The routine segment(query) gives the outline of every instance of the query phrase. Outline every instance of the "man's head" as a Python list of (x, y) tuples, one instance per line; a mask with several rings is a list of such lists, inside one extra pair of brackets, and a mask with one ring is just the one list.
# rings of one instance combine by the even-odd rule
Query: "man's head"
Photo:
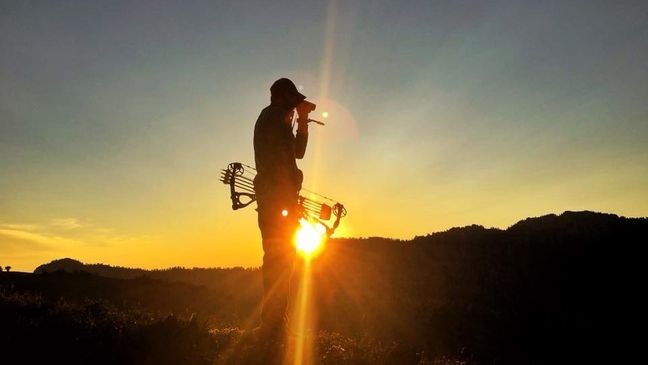
[(300, 93), (294, 83), (290, 80), (286, 78), (280, 78), (273, 83), (270, 89), (271, 93), (271, 103), (274, 105), (281, 105), (286, 107), (290, 109), (294, 108), (300, 103), (306, 99), (306, 96)]

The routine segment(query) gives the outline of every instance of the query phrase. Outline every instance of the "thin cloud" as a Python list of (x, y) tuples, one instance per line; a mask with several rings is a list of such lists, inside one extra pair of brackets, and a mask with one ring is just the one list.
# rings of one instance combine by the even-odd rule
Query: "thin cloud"
[(25, 241), (38, 244), (42, 247), (54, 247), (64, 245), (74, 245), (82, 243), (78, 240), (54, 235), (48, 235), (40, 233), (14, 229), (0, 228), (0, 238), (8, 239), (7, 238), (16, 240)]
[(63, 218), (61, 219), (54, 219), (45, 224), (0, 224), (0, 252), (6, 252), (11, 245), (12, 252), (19, 247), (25, 250), (51, 250), (62, 251), (87, 247), (101, 247), (125, 245), (148, 242), (152, 242), (157, 237), (148, 235), (132, 236), (115, 234), (111, 228), (99, 227), (89, 224), (81, 224), (77, 218)]
[(58, 219), (54, 219), (50, 221), (50, 226), (57, 228), (70, 229), (75, 229), (80, 228), (83, 226), (77, 218), (62, 218)]
[(32, 254), (36, 255), (53, 250), (52, 246), (44, 242), (43, 238), (28, 232), (12, 229), (0, 228), (0, 254), (3, 256), (15, 256), (18, 254)]
[(23, 231), (32, 231), (42, 229), (42, 226), (41, 226), (34, 224), (0, 224), (0, 229), (18, 230)]
[(114, 257), (116, 253), (122, 256), (127, 255), (135, 249), (141, 251), (142, 247), (155, 247), (155, 243), (160, 237), (151, 235), (121, 235), (109, 228), (96, 226), (90, 223), (80, 223), (75, 219), (60, 219), (31, 224), (0, 223), (0, 258), (4, 262), (10, 262), (18, 270), (31, 270), (40, 264), (62, 257), (72, 257), (87, 258), (101, 263), (110, 257)]

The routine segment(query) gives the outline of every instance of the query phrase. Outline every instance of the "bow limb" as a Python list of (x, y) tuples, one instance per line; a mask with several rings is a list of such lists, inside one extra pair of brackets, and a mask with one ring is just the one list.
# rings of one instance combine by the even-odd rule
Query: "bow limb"
[[(227, 169), (223, 171), (222, 182), (229, 185), (230, 189), (230, 196), (232, 203), (232, 209), (236, 210), (247, 207), (247, 206), (256, 201), (256, 197), (253, 186), (250, 182), (242, 178), (243, 174), (245, 171), (243, 165), (237, 162), (229, 164)], [(245, 197), (251, 200), (245, 202), (241, 202), (241, 197)], [(237, 191), (237, 188), (241, 189), (243, 191)]]

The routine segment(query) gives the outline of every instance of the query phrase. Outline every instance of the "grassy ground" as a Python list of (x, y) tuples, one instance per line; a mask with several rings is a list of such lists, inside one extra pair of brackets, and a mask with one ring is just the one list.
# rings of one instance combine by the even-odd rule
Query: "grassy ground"
[[(137, 364), (243, 364), (280, 363), (283, 356), (283, 345), (270, 346), (266, 340), (251, 333), (234, 328), (218, 329), (210, 328), (197, 317), (158, 316), (145, 311), (117, 309), (106, 303), (91, 301), (74, 302), (62, 300), (50, 301), (37, 294), (21, 293), (5, 288), (0, 291), (0, 321), (2, 328), (0, 339), (4, 357), (16, 359), (22, 363)], [(430, 359), (423, 353), (413, 348), (393, 343), (383, 343), (367, 338), (354, 339), (335, 333), (321, 332), (315, 338), (314, 363), (323, 364), (466, 364), (467, 362), (442, 358)]]

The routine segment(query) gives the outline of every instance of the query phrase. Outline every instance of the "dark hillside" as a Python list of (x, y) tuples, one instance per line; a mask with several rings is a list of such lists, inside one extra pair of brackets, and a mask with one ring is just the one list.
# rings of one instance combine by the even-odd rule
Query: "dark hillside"
[[(313, 262), (315, 303), (320, 330), (356, 341), (371, 339), (372, 343), (397, 344), (405, 353), (417, 354), (418, 358), (436, 359), (447, 356), (485, 363), (546, 363), (558, 358), (567, 361), (583, 362), (598, 357), (592, 348), (612, 349), (615, 335), (614, 325), (636, 317), (630, 299), (637, 288), (632, 270), (637, 271), (640, 245), (648, 235), (648, 218), (633, 219), (592, 212), (566, 212), (562, 214), (526, 219), (505, 230), (491, 229), (473, 225), (403, 241), (380, 238), (330, 240), (322, 256)], [(84, 303), (96, 301), (125, 310), (140, 311), (158, 319), (172, 312), (179, 318), (190, 318), (193, 313), (209, 327), (256, 325), (261, 294), (259, 269), (174, 269), (150, 271), (84, 264), (67, 260), (41, 266), (36, 274), (0, 273), (0, 289), (7, 295), (38, 295), (47, 303), (61, 302)], [(20, 313), (24, 320), (7, 322), (18, 329), (33, 320), (33, 311)], [(10, 306), (4, 306), (4, 318), (16, 318)]]

